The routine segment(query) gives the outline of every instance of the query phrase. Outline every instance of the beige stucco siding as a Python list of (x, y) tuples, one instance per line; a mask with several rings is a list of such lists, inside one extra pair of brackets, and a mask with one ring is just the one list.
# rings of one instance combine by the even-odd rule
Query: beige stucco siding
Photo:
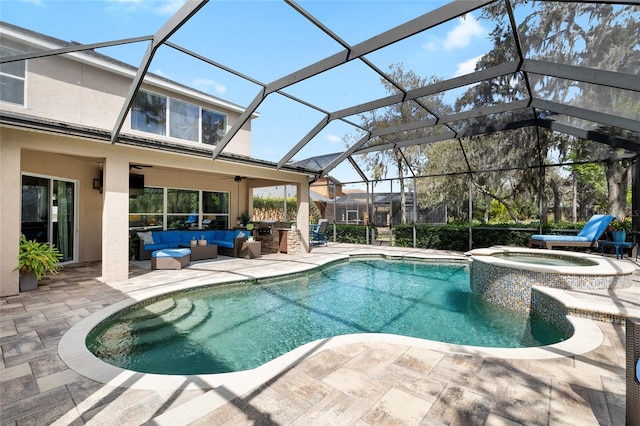
[[(133, 74), (126, 75), (72, 59), (68, 56), (54, 56), (29, 60), (27, 64), (26, 83), (26, 101), (24, 106), (3, 103), (2, 108), (7, 111), (30, 115), (51, 121), (70, 123), (111, 132), (114, 128), (133, 80)], [(163, 84), (159, 79), (151, 77), (142, 84), (142, 89), (158, 94), (179, 99), (227, 115), (227, 131), (231, 128), (240, 115), (239, 111), (226, 108), (221, 105), (206, 101), (207, 95), (191, 91), (192, 95), (174, 91), (171, 84)], [(251, 156), (251, 122), (248, 121), (225, 148), (225, 152), (247, 156)], [(131, 129), (131, 121), (129, 113), (122, 126), (121, 133), (147, 138), (159, 139), (189, 146), (196, 145), (213, 151), (215, 147), (165, 136), (157, 135)]]
[[(0, 183), (2, 191), (0, 199), (0, 296), (18, 294), (18, 273), (13, 271), (17, 263), (18, 245), (20, 226), (21, 174), (27, 174), (72, 180), (78, 182), (77, 227), (78, 247), (76, 259), (81, 262), (99, 260), (103, 262), (104, 279), (114, 283), (127, 277), (128, 247), (128, 163), (140, 163), (154, 166), (133, 172), (145, 175), (145, 185), (149, 186), (230, 192), (230, 227), (235, 226), (236, 217), (250, 208), (248, 187), (266, 186), (284, 182), (297, 185), (300, 194), (308, 191), (307, 178), (303, 175), (214, 160), (133, 147), (47, 133), (0, 127)], [(298, 225), (303, 232), (308, 231), (308, 201), (303, 197), (299, 206)], [(91, 185), (99, 175), (101, 164), (104, 169), (105, 188), (102, 194)], [(236, 174), (253, 178), (236, 184), (233, 178)], [(103, 207), (112, 199), (106, 214)]]

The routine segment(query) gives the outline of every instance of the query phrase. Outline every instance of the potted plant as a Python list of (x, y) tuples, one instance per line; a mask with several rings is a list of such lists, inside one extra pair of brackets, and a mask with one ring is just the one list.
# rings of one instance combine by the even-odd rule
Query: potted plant
[(240, 222), (243, 227), (247, 225), (250, 220), (250, 216), (248, 213), (244, 212), (240, 214)]
[(55, 246), (53, 246), (48, 243), (41, 243), (35, 240), (27, 240), (23, 233), (20, 238), (18, 265), (14, 270), (19, 271), (20, 275), (19, 281), (20, 283), (20, 291), (27, 291), (36, 289), (38, 285), (38, 280), (47, 273), (56, 274), (61, 267), (59, 263), (62, 255)]
[(624, 242), (626, 238), (626, 234), (631, 231), (632, 226), (631, 225), (631, 219), (629, 218), (617, 219), (619, 218), (614, 218), (611, 223), (610, 226), (613, 241), (618, 242)]
[(245, 227), (246, 229), (249, 233), (248, 237), (248, 241), (253, 241), (253, 237), (252, 230), (254, 229), (254, 225), (252, 223), (248, 223)]

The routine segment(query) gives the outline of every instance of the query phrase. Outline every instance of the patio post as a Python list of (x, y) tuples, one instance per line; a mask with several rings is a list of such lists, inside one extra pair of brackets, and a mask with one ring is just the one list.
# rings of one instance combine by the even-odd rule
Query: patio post
[[(0, 296), (11, 296), (19, 293), (19, 273), (15, 271), (18, 261), (19, 245), (21, 226), (21, 188), (21, 154), (20, 145), (13, 142), (11, 138), (4, 136), (0, 148), (0, 182), (2, 182), (2, 197), (0, 197), (0, 216), (2, 220), (0, 228), (0, 241), (2, 241), (2, 250), (0, 254)], [(0, 129), (3, 134), (7, 129)]]
[(129, 262), (129, 161), (125, 156), (117, 153), (107, 156), (104, 164), (102, 226), (102, 279), (107, 282), (128, 280)]
[(469, 250), (473, 250), (473, 202), (472, 198), (473, 194), (473, 186), (472, 175), (473, 174), (469, 173), (468, 184), (468, 212), (469, 228), (468, 235), (469, 233), (468, 242), (468, 246)]

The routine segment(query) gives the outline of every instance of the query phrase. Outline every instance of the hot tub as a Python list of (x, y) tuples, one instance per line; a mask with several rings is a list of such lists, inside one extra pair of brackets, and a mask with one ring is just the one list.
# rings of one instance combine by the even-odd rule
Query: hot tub
[(483, 249), (476, 249), (467, 253), (470, 257), (470, 280), (471, 290), (477, 295), (488, 302), (504, 307), (522, 312), (530, 312), (532, 308), (532, 288), (537, 286), (561, 289), (588, 291), (627, 288), (632, 286), (632, 275), (635, 269), (633, 265), (601, 256), (584, 253), (510, 247), (494, 247)]

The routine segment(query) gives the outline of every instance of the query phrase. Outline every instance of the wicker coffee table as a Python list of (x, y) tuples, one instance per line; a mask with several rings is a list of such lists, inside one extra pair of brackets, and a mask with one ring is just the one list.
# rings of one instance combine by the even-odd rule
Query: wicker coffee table
[(183, 247), (191, 249), (191, 261), (203, 260), (208, 259), (213, 259), (217, 258), (218, 252), (218, 246), (215, 244), (210, 244), (206, 245), (200, 245), (190, 246), (184, 245)]

